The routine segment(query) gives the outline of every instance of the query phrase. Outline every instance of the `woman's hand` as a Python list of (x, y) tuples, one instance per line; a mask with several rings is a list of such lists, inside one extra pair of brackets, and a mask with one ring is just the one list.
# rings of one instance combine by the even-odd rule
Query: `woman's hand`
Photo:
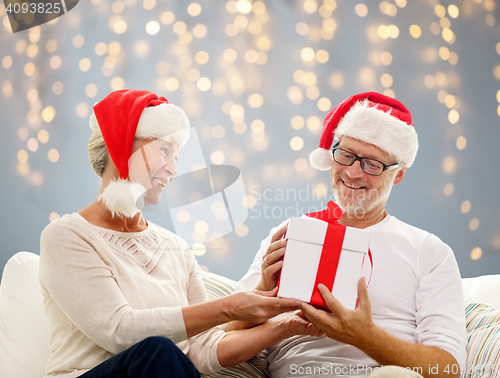
[(301, 302), (295, 299), (281, 298), (276, 297), (277, 289), (268, 292), (256, 291), (242, 292), (233, 294), (229, 296), (225, 297), (228, 303), (227, 310), (229, 319), (256, 324), (260, 324), (273, 317), (282, 313), (296, 310), (300, 308)]
[(256, 287), (257, 290), (265, 291), (269, 291), (275, 288), (277, 279), (277, 274), (282, 267), (283, 263), (281, 259), (284, 255), (287, 241), (281, 237), (286, 233), (288, 225), (285, 225), (278, 230), (273, 236), (270, 244), (263, 258), (261, 269), (261, 274), (260, 279)]
[(313, 325), (310, 321), (306, 319), (303, 313), (299, 310), (285, 317), (278, 320), (279, 325), (285, 328), (288, 337), (299, 335), (320, 336), (324, 334), (320, 329)]

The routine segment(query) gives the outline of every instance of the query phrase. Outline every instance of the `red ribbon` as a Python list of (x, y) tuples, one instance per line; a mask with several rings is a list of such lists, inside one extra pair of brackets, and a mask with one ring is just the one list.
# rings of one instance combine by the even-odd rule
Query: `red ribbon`
[(336, 274), (341, 253), (344, 236), (345, 236), (346, 226), (338, 224), (329, 224), (327, 228), (315, 282), (310, 301), (310, 303), (323, 307), (328, 307), (321, 294), (318, 288), (319, 283), (324, 284), (331, 293), (332, 290)]
[(324, 284), (331, 293), (333, 287), (342, 248), (343, 241), (347, 227), (338, 223), (338, 219), (342, 218), (344, 214), (341, 208), (331, 200), (326, 209), (320, 212), (305, 214), (309, 217), (319, 219), (328, 223), (317, 273), (313, 291), (311, 296), (310, 303), (316, 305), (327, 308), (326, 303), (318, 289), (320, 283)]
[(338, 220), (344, 216), (344, 212), (337, 204), (332, 201), (327, 203), (327, 209), (323, 210), (323, 211), (306, 214), (305, 215), (309, 217), (316, 218), (326, 222), (330, 224), (339, 224)]

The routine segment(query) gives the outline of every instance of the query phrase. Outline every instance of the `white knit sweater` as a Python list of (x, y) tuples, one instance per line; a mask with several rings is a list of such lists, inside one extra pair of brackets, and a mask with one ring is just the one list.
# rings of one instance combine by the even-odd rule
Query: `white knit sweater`
[(40, 276), (45, 307), (50, 327), (50, 356), (46, 371), (47, 377), (77, 377), (107, 359), (149, 336), (163, 336), (172, 340), (193, 362), (201, 372), (211, 372), (221, 369), (217, 356), (217, 344), (225, 334), (220, 328), (214, 328), (194, 337), (187, 338), (181, 307), (205, 301), (207, 297), (201, 278), (201, 271), (192, 252), (184, 241), (169, 231), (151, 223), (145, 231), (132, 233), (119, 232), (92, 225), (76, 212), (53, 222), (46, 227), (41, 235)]

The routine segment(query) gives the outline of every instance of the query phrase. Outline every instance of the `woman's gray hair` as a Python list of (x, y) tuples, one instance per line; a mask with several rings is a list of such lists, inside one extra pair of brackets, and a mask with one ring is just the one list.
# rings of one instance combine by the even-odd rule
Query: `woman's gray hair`
[[(90, 163), (95, 172), (98, 176), (102, 178), (103, 173), (105, 169), (109, 159), (109, 153), (102, 134), (99, 128), (93, 129), (93, 130), (93, 131), (88, 144), (88, 154)], [(139, 138), (135, 137), (133, 147), (135, 147), (141, 141), (148, 138)]]
[(99, 128), (94, 129), (89, 141), (88, 146), (88, 152), (90, 163), (95, 172), (101, 179), (105, 168), (108, 161), (109, 154), (103, 137), (101, 132)]

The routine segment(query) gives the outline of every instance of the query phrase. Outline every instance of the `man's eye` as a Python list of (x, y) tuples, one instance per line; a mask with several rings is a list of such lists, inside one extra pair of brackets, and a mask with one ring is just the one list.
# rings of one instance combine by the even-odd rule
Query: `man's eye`
[(165, 148), (161, 148), (160, 150), (162, 153), (162, 154), (166, 155), (168, 152), (169, 151)]
[(375, 161), (369, 160), (368, 160), (364, 162), (368, 167), (368, 169), (375, 170), (382, 169), (382, 167), (381, 163)]

